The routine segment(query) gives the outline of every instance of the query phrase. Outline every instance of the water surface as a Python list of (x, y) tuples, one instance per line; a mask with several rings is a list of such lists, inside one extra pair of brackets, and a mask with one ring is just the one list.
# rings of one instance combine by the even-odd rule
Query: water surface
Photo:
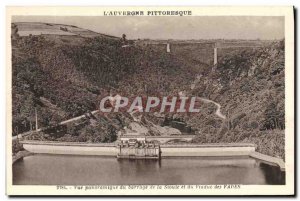
[(128, 160), (126, 159), (118, 160), (114, 158), (94, 156), (74, 156), (58, 155), (36, 154), (25, 158), (17, 162), (13, 166), (13, 184), (32, 185), (110, 185), (143, 184), (162, 184), (166, 185), (189, 184), (278, 184), (282, 183), (284, 178), (280, 172), (279, 168), (275, 168), (267, 165), (262, 165), (254, 159), (250, 158), (211, 158), (207, 157), (191, 158), (165, 158), (160, 161), (152, 160)]

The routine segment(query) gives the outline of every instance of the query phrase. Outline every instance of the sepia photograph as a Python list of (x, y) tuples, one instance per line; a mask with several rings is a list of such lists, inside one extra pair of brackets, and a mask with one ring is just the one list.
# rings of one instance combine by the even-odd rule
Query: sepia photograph
[[(241, 191), (236, 194), (256, 194), (253, 190), (248, 192), (246, 188), (262, 188), (266, 186), (269, 190), (257, 194), (286, 194), (279, 191), (288, 186), (293, 188), (294, 163), (293, 148), (294, 131), (293, 112), (293, 85), (287, 84), (293, 75), (293, 37), (285, 32), (289, 28), (293, 36), (293, 19), (283, 14), (231, 15), (197, 15), (196, 8), (159, 9), (149, 8), (115, 8), (110, 7), (97, 14), (74, 15), (32, 14), (13, 13), (8, 20), (10, 59), (8, 100), (11, 104), (8, 111), (10, 132), (8, 132), (7, 165), (11, 172), (9, 185), (18, 188), (50, 187), (58, 195), (68, 193), (73, 194), (89, 194), (88, 190), (104, 190), (125, 187), (131, 195), (135, 189), (158, 190), (195, 190), (190, 194), (202, 194), (201, 189), (225, 191), (229, 189), (228, 193), (234, 195), (233, 189)], [(292, 7), (281, 8), (293, 15)], [(37, 194), (48, 194), (44, 191)]]

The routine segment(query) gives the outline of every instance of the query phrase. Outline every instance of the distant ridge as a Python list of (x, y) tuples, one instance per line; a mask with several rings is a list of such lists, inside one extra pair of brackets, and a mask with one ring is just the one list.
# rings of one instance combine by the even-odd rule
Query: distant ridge
[(113, 39), (120, 39), (117, 37), (105, 34), (98, 33), (87, 29), (80, 28), (74, 25), (57, 24), (53, 23), (33, 22), (14, 22), (16, 23), (11, 23), (16, 25), (18, 29), (18, 34), (21, 36), (38, 35), (75, 35), (83, 37), (91, 38), (96, 37), (105, 37)]

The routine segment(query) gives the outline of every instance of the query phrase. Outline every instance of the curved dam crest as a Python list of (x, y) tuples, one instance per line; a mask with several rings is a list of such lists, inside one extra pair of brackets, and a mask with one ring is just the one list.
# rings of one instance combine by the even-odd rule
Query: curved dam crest
[[(263, 162), (271, 165), (280, 167), (281, 171), (285, 171), (285, 164), (283, 160), (278, 158), (273, 157), (262, 154), (255, 151), (255, 144), (239, 143), (230, 143), (228, 144), (163, 144), (159, 146), (161, 158), (174, 157), (236, 157), (245, 156), (249, 157), (254, 158)], [(119, 151), (118, 143), (72, 143), (50, 142), (22, 141), (24, 149), (32, 153), (39, 154), (79, 155), (100, 156), (108, 156), (115, 157), (118, 155)]]
[[(69, 143), (37, 142), (24, 142), (24, 148), (34, 153), (17, 162), (13, 166), (13, 183), (17, 185), (106, 185), (157, 184), (161, 185), (190, 184), (225, 184), (262, 185), (269, 184), (276, 185), (285, 183), (285, 171), (279, 169), (276, 164), (270, 162), (266, 164), (266, 156), (260, 155), (261, 158), (256, 156), (255, 147), (250, 144), (218, 144), (196, 145), (161, 145), (162, 160), (149, 160), (116, 159), (116, 155), (118, 150), (114, 143), (106, 144)], [(59, 169), (54, 175), (52, 172)]]

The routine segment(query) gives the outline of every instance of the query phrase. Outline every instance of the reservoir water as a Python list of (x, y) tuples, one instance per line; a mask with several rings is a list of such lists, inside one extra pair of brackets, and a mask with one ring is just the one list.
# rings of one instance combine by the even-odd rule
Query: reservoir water
[(285, 176), (278, 168), (261, 163), (252, 158), (245, 157), (241, 158), (210, 158), (206, 157), (192, 158), (164, 158), (159, 161), (155, 160), (130, 160), (126, 159), (118, 160), (114, 158), (94, 156), (75, 156), (36, 154), (24, 158), (13, 165), (13, 184), (19, 185), (114, 185), (147, 184), (169, 185), (186, 184), (284, 184)]

